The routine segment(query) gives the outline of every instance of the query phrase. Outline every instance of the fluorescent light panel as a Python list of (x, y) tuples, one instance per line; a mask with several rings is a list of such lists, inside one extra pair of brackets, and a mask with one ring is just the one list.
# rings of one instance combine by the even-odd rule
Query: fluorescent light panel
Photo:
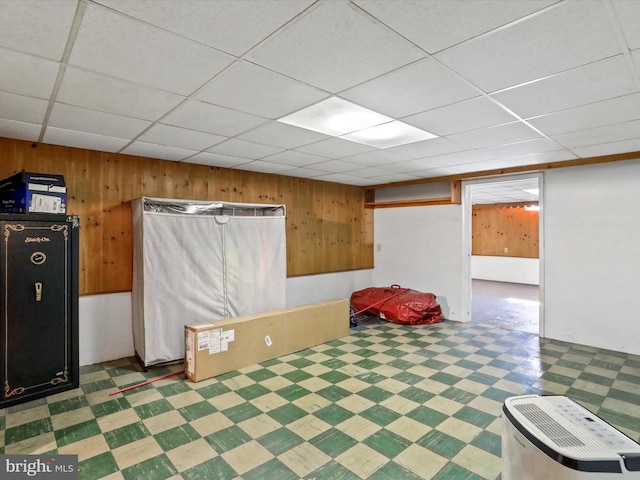
[(320, 102), (279, 119), (280, 122), (378, 148), (387, 148), (429, 139), (436, 138), (433, 134), (365, 108), (359, 106), (336, 97), (331, 97)]
[(342, 136), (341, 138), (379, 148), (387, 148), (434, 138), (437, 136), (402, 122), (396, 120), (378, 125)]

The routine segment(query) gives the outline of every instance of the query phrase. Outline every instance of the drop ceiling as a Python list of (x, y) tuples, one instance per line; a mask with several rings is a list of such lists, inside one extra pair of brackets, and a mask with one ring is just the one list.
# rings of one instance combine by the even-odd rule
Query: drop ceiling
[(471, 204), (497, 204), (524, 203), (528, 205), (537, 205), (539, 200), (539, 183), (537, 177), (527, 177), (525, 174), (522, 178), (499, 181), (492, 182), (473, 184), (470, 187), (471, 199)]
[[(640, 2), (635, 0), (457, 0), (294, 0), (174, 0), (170, 1), (138, 0), (0, 0), (0, 136), (4, 137), (184, 162), (270, 173), (364, 186), (406, 181), (606, 155), (640, 151)], [(340, 98), (434, 134), (438, 137), (391, 148), (375, 148), (278, 122), (280, 118), (331, 97)]]

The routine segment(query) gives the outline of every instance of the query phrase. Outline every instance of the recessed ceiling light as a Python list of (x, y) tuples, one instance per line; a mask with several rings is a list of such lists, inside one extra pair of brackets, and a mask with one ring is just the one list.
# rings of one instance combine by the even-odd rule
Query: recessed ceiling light
[(393, 121), (383, 124), (371, 127), (348, 134), (341, 137), (342, 138), (375, 147), (380, 148), (385, 148), (436, 138), (436, 136), (430, 133), (399, 121)]
[(333, 136), (339, 136), (394, 120), (386, 116), (356, 105), (336, 97), (331, 97), (320, 102), (279, 119), (278, 121)]
[(385, 148), (437, 137), (437, 136), (368, 109), (359, 106), (336, 97), (331, 97), (311, 106), (281, 118), (277, 121), (291, 125), (379, 148)]

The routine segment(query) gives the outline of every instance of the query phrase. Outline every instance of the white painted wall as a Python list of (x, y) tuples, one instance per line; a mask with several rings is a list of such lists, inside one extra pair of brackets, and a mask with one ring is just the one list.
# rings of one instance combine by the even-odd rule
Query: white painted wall
[[(131, 304), (131, 292), (124, 293), (84, 296), (79, 300), (79, 321), (80, 365), (87, 365), (131, 356), (135, 354), (133, 342)], [(348, 272), (287, 278), (287, 307), (291, 307), (336, 298), (349, 298), (352, 292), (371, 286), (373, 269)], [(184, 323), (190, 323), (187, 318)]]
[(445, 205), (441, 206), (407, 207), (375, 210), (374, 222), (375, 256), (375, 267), (373, 275), (373, 286), (381, 287), (396, 284), (419, 291), (435, 294), (442, 308), (444, 318), (452, 320), (462, 320), (462, 209), (460, 205)]
[(122, 358), (134, 355), (132, 325), (131, 292), (110, 294), (83, 296), (79, 298), (79, 355), (80, 365), (85, 365)]
[(487, 256), (473, 255), (471, 258), (471, 278), (477, 279), (524, 284), (539, 285), (539, 278), (540, 264), (539, 259), (535, 258), (504, 257), (502, 256)]
[(545, 173), (544, 192), (545, 269), (544, 273), (545, 297), (545, 337), (640, 355), (640, 324), (637, 319), (640, 306), (639, 274), (640, 267), (640, 161), (635, 160), (589, 166), (552, 170)]
[(359, 290), (372, 286), (373, 269), (367, 270), (363, 270), (317, 275), (310, 276), (292, 277), (287, 279), (287, 307), (292, 307), (335, 298), (349, 298), (353, 291)]

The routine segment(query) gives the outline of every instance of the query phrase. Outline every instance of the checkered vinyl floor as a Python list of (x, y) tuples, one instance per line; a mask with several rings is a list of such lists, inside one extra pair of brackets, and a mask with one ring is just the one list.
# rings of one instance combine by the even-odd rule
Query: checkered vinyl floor
[(531, 393), (566, 394), (637, 441), (640, 437), (640, 357), (544, 339), (532, 334), (497, 329), (486, 326), (445, 321), (434, 325), (407, 327), (383, 322), (352, 330), (350, 336), (195, 384), (178, 375), (111, 396), (110, 392), (183, 368), (179, 365), (155, 368), (144, 373), (134, 358), (82, 367), (80, 389), (0, 410), (0, 454), (43, 453), (79, 454), (79, 479), (326, 479), (495, 479), (500, 477), (501, 407), (506, 397)]

